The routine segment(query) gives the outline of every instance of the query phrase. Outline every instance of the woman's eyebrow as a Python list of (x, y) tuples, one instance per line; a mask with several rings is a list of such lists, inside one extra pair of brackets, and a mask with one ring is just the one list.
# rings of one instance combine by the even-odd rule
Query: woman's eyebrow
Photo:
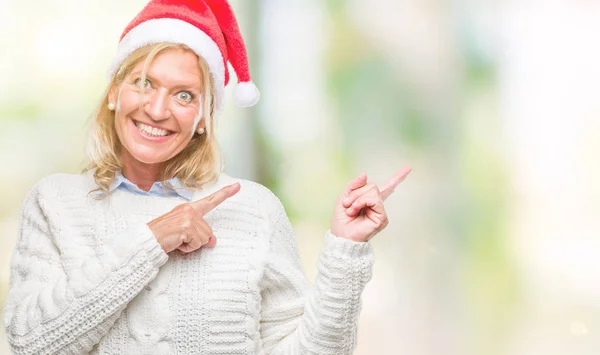
[(182, 84), (177, 84), (172, 87), (174, 89), (187, 89), (195, 91), (200, 91), (201, 89), (200, 90), (201, 85), (200, 84), (192, 83), (180, 83)]
[[(183, 89), (181, 88), (190, 89), (196, 91), (201, 91), (201, 83), (191, 82), (187, 82), (183, 81), (177, 83), (170, 87), (173, 89)], [(146, 75), (146, 79), (150, 80), (150, 81), (160, 85), (161, 81), (157, 79), (147, 72)], [(141, 70), (136, 70), (131, 73), (132, 76), (141, 76)]]
[[(130, 75), (131, 76), (139, 76), (137, 75), (141, 76), (142, 71), (138, 69), (139, 70), (133, 70)], [(148, 72), (147, 75), (145, 76), (148, 76)]]

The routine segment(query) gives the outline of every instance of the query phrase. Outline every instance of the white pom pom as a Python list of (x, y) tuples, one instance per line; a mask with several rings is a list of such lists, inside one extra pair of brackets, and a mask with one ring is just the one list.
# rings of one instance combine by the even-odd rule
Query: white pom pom
[(255, 84), (251, 81), (247, 82), (242, 82), (238, 83), (234, 91), (234, 101), (237, 106), (242, 107), (247, 107), (254, 106), (258, 102), (260, 97), (260, 93), (258, 89)]

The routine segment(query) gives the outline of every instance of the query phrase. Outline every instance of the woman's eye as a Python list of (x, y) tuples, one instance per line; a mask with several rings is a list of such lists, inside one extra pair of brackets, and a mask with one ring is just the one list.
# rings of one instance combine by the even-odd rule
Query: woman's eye
[[(147, 78), (144, 82), (144, 87), (142, 88), (146, 89), (151, 88), (151, 83)], [(141, 80), (141, 78), (137, 78), (134, 82), (135, 85), (141, 88), (140, 82)]]
[(193, 98), (193, 96), (191, 93), (187, 92), (183, 91), (185, 92), (180, 92), (177, 94), (177, 98), (182, 101), (187, 102), (191, 102)]

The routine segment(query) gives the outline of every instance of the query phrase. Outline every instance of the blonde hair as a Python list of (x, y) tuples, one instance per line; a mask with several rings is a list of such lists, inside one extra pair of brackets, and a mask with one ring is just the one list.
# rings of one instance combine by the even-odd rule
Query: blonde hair
[[(187, 46), (181, 44), (167, 43), (159, 43), (150, 45), (137, 49), (127, 57), (111, 80), (95, 113), (92, 117), (87, 151), (89, 162), (83, 173), (94, 169), (93, 176), (98, 188), (92, 191), (103, 191), (99, 198), (108, 196), (109, 188), (115, 178), (115, 173), (123, 168), (123, 162), (120, 155), (122, 147), (115, 128), (115, 111), (108, 109), (109, 95), (112, 88), (118, 88), (139, 62), (144, 61), (141, 82), (145, 81), (148, 68), (153, 59), (161, 52), (168, 49), (179, 49), (191, 51)], [(186, 147), (178, 154), (164, 163), (160, 178), (163, 183), (173, 177), (179, 178), (185, 186), (191, 189), (198, 189), (207, 183), (216, 181), (223, 165), (218, 145), (214, 137), (213, 122), (215, 107), (215, 85), (207, 63), (202, 57), (198, 56), (202, 83), (202, 112), (205, 123), (205, 133), (201, 135), (195, 133)]]

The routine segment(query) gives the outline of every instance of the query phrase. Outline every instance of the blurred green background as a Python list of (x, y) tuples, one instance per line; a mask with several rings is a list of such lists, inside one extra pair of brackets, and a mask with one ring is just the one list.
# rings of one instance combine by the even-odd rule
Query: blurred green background
[[(253, 79), (262, 91), (261, 103), (250, 110), (233, 107), (230, 86), (224, 113), (218, 119), (218, 133), (226, 161), (226, 173), (264, 183), (282, 199), (295, 228), (305, 270), (311, 280), (336, 197), (349, 179), (364, 171), (375, 183), (382, 183), (403, 165), (410, 164), (414, 171), (386, 202), (390, 225), (372, 241), (376, 254), (375, 274), (364, 293), (357, 354), (466, 355), (598, 354), (600, 347), (600, 166), (598, 162), (600, 143), (600, 41), (600, 0), (557, 1), (325, 0), (231, 0), (248, 44)], [(27, 191), (43, 176), (57, 172), (78, 172), (84, 165), (86, 124), (106, 85), (106, 72), (122, 30), (144, 5), (146, 0), (64, 1), (24, 2), (0, 0), (0, 308), (4, 304), (9, 280), (9, 262), (18, 232), (20, 206)], [(1, 328), (0, 354), (10, 353)]]

